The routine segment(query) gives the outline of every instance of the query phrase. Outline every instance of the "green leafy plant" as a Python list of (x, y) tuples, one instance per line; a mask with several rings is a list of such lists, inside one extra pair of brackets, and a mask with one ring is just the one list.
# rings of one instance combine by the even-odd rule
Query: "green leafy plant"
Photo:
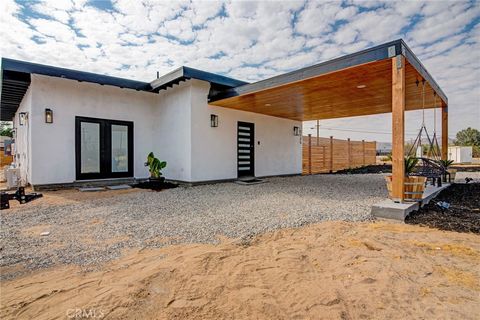
[(14, 137), (13, 136), (13, 134), (12, 123), (7, 121), (1, 121), (0, 124), (0, 136)]
[(455, 161), (451, 160), (442, 160), (444, 159), (436, 161), (442, 166), (445, 168), (446, 168), (450, 167), (453, 163)]
[(455, 145), (462, 146), (480, 146), (480, 131), (476, 129), (469, 127), (460, 131), (456, 133)]
[(456, 134), (456, 138), (454, 142), (455, 145), (460, 146), (472, 146), (473, 156), (474, 158), (479, 157), (480, 157), (480, 131), (476, 129), (472, 128), (468, 128), (460, 131)]
[(152, 178), (158, 178), (163, 175), (162, 174), (161, 170), (165, 168), (167, 164), (167, 162), (165, 161), (161, 161), (157, 158), (155, 157), (153, 152), (150, 152), (147, 157), (147, 161), (144, 165), (149, 167), (149, 171)]
[(418, 163), (419, 159), (416, 157), (410, 156), (406, 156), (404, 162), (405, 160), (405, 175), (407, 175), (407, 176), (414, 172), (414, 169)]

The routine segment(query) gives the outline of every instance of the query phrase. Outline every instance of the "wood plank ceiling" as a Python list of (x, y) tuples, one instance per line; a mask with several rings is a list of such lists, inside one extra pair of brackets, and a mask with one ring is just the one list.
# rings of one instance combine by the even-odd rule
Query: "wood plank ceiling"
[[(392, 63), (390, 59), (385, 59), (353, 67), (288, 84), (238, 96), (215, 101), (209, 104), (235, 109), (302, 121), (359, 116), (392, 112)], [(406, 110), (416, 110), (422, 108), (422, 78), (412, 65), (407, 62), (406, 67)], [(425, 108), (434, 108), (434, 97), (432, 87), (426, 81), (425, 86)], [(436, 102), (437, 108), (445, 105), (437, 95)]]

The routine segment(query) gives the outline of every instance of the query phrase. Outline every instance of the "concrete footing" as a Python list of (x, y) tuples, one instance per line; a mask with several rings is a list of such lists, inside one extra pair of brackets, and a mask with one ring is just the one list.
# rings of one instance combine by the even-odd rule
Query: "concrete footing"
[(32, 188), (36, 191), (51, 191), (67, 189), (76, 188), (101, 187), (117, 185), (131, 184), (147, 180), (146, 179), (124, 178), (115, 178), (113, 179), (86, 180), (77, 181), (70, 183), (55, 184), (33, 185)]
[(386, 199), (372, 206), (371, 212), (373, 216), (377, 218), (390, 219), (404, 221), (407, 216), (413, 211), (415, 211), (422, 207), (438, 195), (441, 191), (450, 186), (450, 184), (444, 183), (441, 187), (427, 186), (424, 192), (422, 200), (418, 202), (411, 202), (397, 203), (389, 199)]

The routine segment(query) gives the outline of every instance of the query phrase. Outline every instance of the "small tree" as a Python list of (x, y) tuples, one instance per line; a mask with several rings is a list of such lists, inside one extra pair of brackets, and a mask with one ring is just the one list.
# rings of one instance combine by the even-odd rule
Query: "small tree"
[(455, 145), (460, 146), (472, 146), (473, 152), (473, 157), (480, 157), (480, 131), (476, 129), (469, 127), (467, 128), (462, 130), (457, 133), (456, 136)]

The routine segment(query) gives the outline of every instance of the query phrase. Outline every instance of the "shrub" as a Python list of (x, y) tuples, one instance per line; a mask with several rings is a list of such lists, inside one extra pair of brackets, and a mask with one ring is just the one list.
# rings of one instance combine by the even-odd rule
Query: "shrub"
[(153, 152), (150, 152), (147, 157), (147, 161), (144, 165), (149, 167), (149, 171), (152, 178), (157, 178), (161, 176), (162, 176), (162, 174), (161, 170), (166, 167), (167, 163), (166, 161), (161, 161), (154, 156)]

